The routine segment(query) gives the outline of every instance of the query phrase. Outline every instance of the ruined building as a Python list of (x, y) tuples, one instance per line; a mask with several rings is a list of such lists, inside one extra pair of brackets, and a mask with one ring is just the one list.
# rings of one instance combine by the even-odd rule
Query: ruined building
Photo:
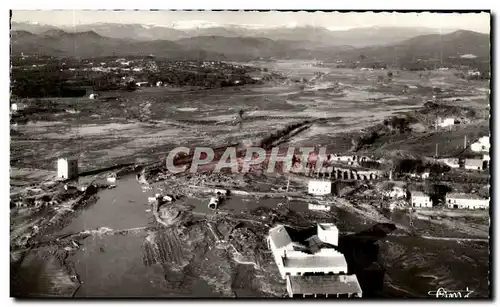
[(362, 297), (362, 291), (358, 282), (356, 275), (349, 275), (347, 263), (343, 254), (338, 251), (338, 229), (333, 223), (317, 224), (316, 234), (304, 238), (301, 233), (286, 226), (280, 225), (270, 229), (267, 243), (272, 252), (282, 278), (286, 279), (288, 293), (290, 297)]

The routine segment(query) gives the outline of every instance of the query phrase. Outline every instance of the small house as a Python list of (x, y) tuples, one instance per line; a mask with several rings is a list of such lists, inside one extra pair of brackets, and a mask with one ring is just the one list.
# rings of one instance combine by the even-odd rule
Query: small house
[(318, 211), (324, 211), (326, 212), (331, 211), (331, 206), (328, 204), (316, 204), (310, 203), (308, 204), (308, 208), (309, 210)]
[(69, 158), (60, 158), (57, 162), (57, 178), (63, 180), (74, 179), (78, 177), (78, 161), (77, 159)]
[(432, 206), (432, 202), (429, 196), (422, 192), (418, 191), (412, 191), (410, 192), (411, 198), (411, 206), (415, 208), (431, 208)]
[(331, 181), (321, 180), (310, 180), (308, 186), (308, 193), (314, 195), (318, 195), (318, 196), (330, 194), (332, 189), (332, 185)]
[(443, 128), (446, 127), (453, 126), (455, 122), (455, 119), (453, 118), (446, 118), (441, 121), (440, 121), (438, 125)]
[(481, 159), (465, 159), (464, 167), (468, 170), (482, 170), (483, 168), (483, 160)]
[(489, 136), (486, 136), (479, 138), (477, 141), (471, 144), (471, 150), (475, 152), (489, 152), (490, 148), (490, 141)]
[(89, 99), (93, 100), (98, 98), (98, 95), (94, 93), (93, 93), (89, 95)]
[(460, 193), (448, 193), (446, 196), (446, 206), (451, 209), (468, 209), (472, 210), (479, 209), (485, 209), (489, 208), (489, 199), (484, 199), (478, 196), (479, 195)]

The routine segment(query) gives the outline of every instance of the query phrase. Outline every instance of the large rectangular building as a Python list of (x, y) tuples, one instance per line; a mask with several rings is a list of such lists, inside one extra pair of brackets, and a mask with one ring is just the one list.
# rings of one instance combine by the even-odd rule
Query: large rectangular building
[(331, 194), (332, 189), (332, 185), (331, 181), (323, 180), (310, 180), (308, 186), (308, 193), (314, 195), (321, 196)]
[(490, 201), (489, 199), (484, 199), (478, 196), (473, 194), (457, 193), (448, 193), (446, 196), (446, 206), (451, 209), (468, 209), (472, 210), (479, 209), (488, 209)]

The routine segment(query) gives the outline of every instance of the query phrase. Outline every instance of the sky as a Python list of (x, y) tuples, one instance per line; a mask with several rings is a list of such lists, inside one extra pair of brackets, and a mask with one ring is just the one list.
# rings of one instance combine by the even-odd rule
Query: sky
[(220, 25), (239, 25), (255, 27), (292, 26), (320, 26), (333, 30), (342, 30), (359, 27), (384, 26), (423, 27), (449, 29), (459, 29), (470, 30), (489, 34), (490, 28), (490, 15), (486, 13), (382, 13), (364, 12), (360, 13), (318, 12), (270, 12), (240, 11), (232, 12), (222, 11), (218, 12), (212, 11), (114, 11), (79, 10), (52, 11), (14, 10), (12, 14), (12, 22), (28, 22), (59, 26), (98, 23), (135, 23), (174, 27), (180, 29), (184, 28)]

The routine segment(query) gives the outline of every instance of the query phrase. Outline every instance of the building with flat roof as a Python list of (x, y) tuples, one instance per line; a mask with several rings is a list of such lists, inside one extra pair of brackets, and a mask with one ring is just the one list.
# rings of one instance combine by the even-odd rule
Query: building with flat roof
[(290, 297), (297, 298), (306, 298), (310, 297), (319, 298), (335, 297), (339, 298), (362, 297), (362, 291), (357, 278), (356, 275), (312, 275), (308, 276), (286, 276), (287, 290)]
[(466, 159), (464, 165), (465, 169), (470, 170), (482, 170), (483, 168), (483, 160), (481, 159)]
[(491, 200), (482, 198), (479, 196), (474, 194), (458, 193), (448, 193), (446, 196), (446, 206), (451, 209), (468, 209), (472, 210), (479, 209), (488, 209), (490, 201)]
[(331, 181), (323, 180), (310, 180), (308, 184), (308, 193), (313, 195), (317, 195), (319, 196), (331, 194), (332, 189), (332, 185)]

